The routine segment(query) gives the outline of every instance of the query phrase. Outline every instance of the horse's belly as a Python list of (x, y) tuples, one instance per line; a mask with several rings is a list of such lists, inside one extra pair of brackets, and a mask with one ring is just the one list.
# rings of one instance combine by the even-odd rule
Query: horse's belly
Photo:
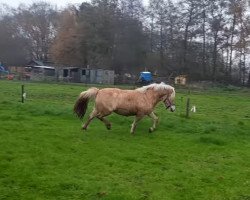
[(134, 111), (120, 108), (115, 110), (114, 111), (114, 112), (120, 115), (127, 116), (131, 116), (136, 115), (136, 112)]

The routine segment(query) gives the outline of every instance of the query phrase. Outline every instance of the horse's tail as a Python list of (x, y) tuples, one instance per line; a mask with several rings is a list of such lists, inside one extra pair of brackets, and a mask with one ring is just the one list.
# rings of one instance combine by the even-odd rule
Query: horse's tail
[(86, 112), (89, 100), (91, 99), (95, 99), (96, 96), (99, 89), (94, 87), (87, 90), (88, 91), (81, 92), (74, 106), (74, 111), (79, 118), (82, 119)]

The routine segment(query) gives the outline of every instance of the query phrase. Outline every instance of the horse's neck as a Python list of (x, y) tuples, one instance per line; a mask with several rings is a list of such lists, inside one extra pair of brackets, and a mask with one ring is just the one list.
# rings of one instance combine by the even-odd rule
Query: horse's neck
[(161, 99), (162, 96), (164, 95), (159, 92), (160, 91), (151, 90), (152, 89), (148, 90), (147, 89), (146, 94), (148, 98), (152, 103), (154, 106), (157, 106), (155, 105), (161, 101)]

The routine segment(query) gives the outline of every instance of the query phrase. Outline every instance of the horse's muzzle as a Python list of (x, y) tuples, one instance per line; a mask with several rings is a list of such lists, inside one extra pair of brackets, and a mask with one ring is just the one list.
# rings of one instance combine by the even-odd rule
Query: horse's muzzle
[(175, 110), (175, 105), (173, 104), (172, 103), (168, 98), (164, 99), (163, 101), (166, 107), (166, 109), (170, 109), (171, 112), (174, 112)]
[(166, 106), (166, 109), (170, 109), (171, 112), (174, 112), (175, 110), (175, 105), (170, 105)]
[(175, 105), (171, 105), (170, 107), (170, 111), (173, 112), (175, 111)]

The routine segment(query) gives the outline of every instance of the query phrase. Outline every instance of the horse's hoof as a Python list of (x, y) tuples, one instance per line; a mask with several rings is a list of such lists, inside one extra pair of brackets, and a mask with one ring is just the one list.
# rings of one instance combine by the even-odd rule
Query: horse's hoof
[(111, 130), (111, 124), (109, 124), (108, 126), (107, 124), (107, 129), (110, 130)]
[(152, 128), (153, 127), (149, 128), (149, 133), (151, 133), (155, 130)]
[(85, 127), (80, 128), (85, 131), (88, 129)]

